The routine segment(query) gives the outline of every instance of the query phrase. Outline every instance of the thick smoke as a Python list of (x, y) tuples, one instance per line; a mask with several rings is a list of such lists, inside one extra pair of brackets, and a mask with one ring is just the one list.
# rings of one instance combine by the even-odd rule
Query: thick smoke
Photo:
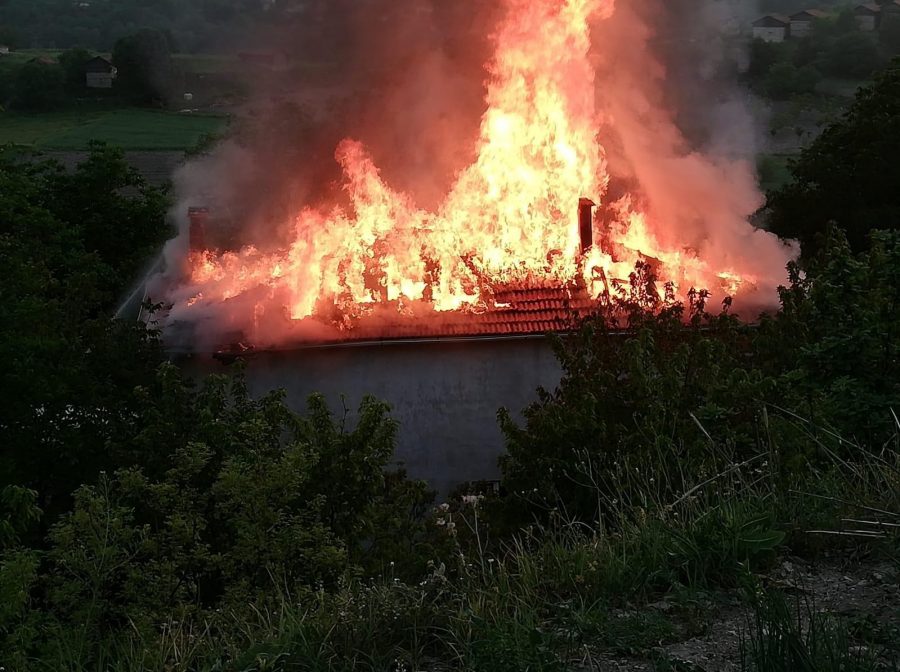
[(332, 1), (298, 18), (264, 41), (278, 52), (291, 53), (290, 66), (246, 83), (252, 90), (250, 101), (241, 111), (233, 136), (210, 155), (189, 163), (175, 179), (179, 201), (175, 215), (182, 218), (187, 205), (210, 205), (221, 219), (240, 221), (231, 244), (267, 242), (277, 246), (276, 230), (303, 206), (318, 205), (339, 198), (340, 169), (334, 160), (335, 149), (342, 139), (352, 137), (365, 145), (392, 186), (411, 195), (423, 207), (436, 206), (459, 171), (471, 160), (483, 110), (485, 64), (491, 57), (490, 35), (500, 4), (466, 0), (452, 3), (414, 0), (370, 0), (366, 2)]
[[(460, 170), (472, 161), (484, 104), (486, 70), (492, 52), (491, 35), (502, 10), (502, 2), (420, 0), (333, 1), (285, 26), (267, 40), (298, 57), (287, 69), (253, 82), (254, 92), (231, 139), (185, 166), (176, 179), (178, 203), (173, 214), (182, 222), (183, 235), (168, 247), (170, 268), (180, 268), (186, 252), (186, 207), (207, 204), (215, 213), (210, 245), (235, 248), (247, 244), (274, 249), (289, 241), (291, 217), (303, 207), (341, 204), (340, 175), (333, 151), (343, 137), (362, 141), (388, 184), (427, 210), (438, 205)], [(599, 132), (612, 178), (606, 200), (611, 202), (628, 192), (635, 193), (650, 216), (669, 225), (653, 229), (662, 245), (694, 248), (717, 267), (737, 267), (768, 280), (781, 277), (792, 252), (771, 235), (751, 228), (746, 221), (763, 203), (752, 165), (759, 135), (750, 100), (735, 81), (743, 56), (741, 31), (749, 24), (753, 3), (736, 0), (618, 0), (611, 16), (598, 19), (593, 34)], [(759, 294), (763, 303), (775, 301), (774, 286), (765, 286)]]
[[(700, 1), (635, 0), (617, 3), (613, 16), (597, 25), (594, 36), (597, 72), (597, 103), (604, 126), (602, 131), (612, 180), (609, 197), (615, 198), (619, 189), (638, 192), (651, 219), (667, 224), (653, 229), (663, 246), (694, 248), (719, 268), (737, 267), (768, 280), (783, 277), (783, 268), (794, 252), (770, 234), (751, 228), (746, 221), (765, 203), (757, 182), (753, 161), (757, 145), (758, 126), (752, 114), (749, 99), (736, 84), (736, 72), (742, 58), (740, 28), (746, 24), (746, 8), (730, 2)], [(759, 287), (762, 301), (775, 301), (774, 286)]]

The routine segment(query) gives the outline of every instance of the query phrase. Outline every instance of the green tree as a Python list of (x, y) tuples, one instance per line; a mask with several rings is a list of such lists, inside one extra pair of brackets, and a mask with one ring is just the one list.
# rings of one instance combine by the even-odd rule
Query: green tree
[(752, 83), (762, 82), (776, 64), (783, 63), (790, 63), (792, 59), (793, 46), (791, 42), (776, 43), (758, 39), (754, 39), (750, 46), (750, 55), (747, 76)]
[(65, 86), (68, 92), (72, 94), (77, 94), (83, 92), (86, 87), (86, 78), (85, 65), (94, 57), (87, 49), (76, 48), (67, 51), (60, 55), (59, 60), (65, 74)]
[(9, 25), (5, 25), (0, 27), (0, 45), (4, 45), (12, 49), (14, 49), (20, 45), (20, 37), (17, 31)]
[(171, 55), (170, 43), (165, 34), (157, 30), (145, 29), (128, 37), (123, 38), (116, 43), (112, 55), (113, 63), (118, 69), (117, 87), (122, 93), (136, 101), (146, 104), (156, 104), (165, 103), (180, 89), (179, 74)]
[(830, 221), (845, 229), (852, 248), (858, 250), (867, 246), (869, 230), (900, 228), (900, 191), (895, 187), (900, 181), (900, 166), (896, 161), (900, 148), (900, 61), (894, 61), (890, 67), (878, 77), (873, 85), (861, 89), (847, 113), (823, 132), (792, 166), (793, 181), (770, 197), (772, 230), (782, 236), (800, 239), (804, 246), (804, 255), (811, 256), (817, 248), (816, 237), (825, 231)]
[[(126, 165), (120, 153), (97, 146), (86, 163), (70, 174), (53, 162), (39, 162), (6, 150), (0, 153), (0, 294), (6, 317), (0, 324), (0, 354), (8, 363), (0, 374), (0, 406), (4, 408), (0, 431), (0, 485), (24, 485), (38, 491), (49, 521), (67, 506), (68, 496), (82, 483), (91, 481), (98, 470), (113, 466), (107, 445), (110, 430), (119, 423), (127, 423), (136, 401), (132, 390), (151, 377), (161, 359), (158, 342), (142, 325), (110, 320), (118, 296), (125, 290), (147, 252), (167, 236), (164, 217), (166, 202), (161, 194), (146, 187)], [(128, 185), (134, 189), (126, 195), (122, 189)]]
[(758, 365), (777, 379), (783, 400), (792, 399), (804, 417), (818, 425), (836, 427), (843, 436), (854, 439), (862, 445), (883, 445), (888, 433), (894, 431), (891, 410), (900, 404), (900, 234), (896, 231), (878, 231), (871, 233), (871, 248), (854, 255), (843, 232), (832, 228), (824, 237), (822, 250), (807, 262), (805, 275), (792, 265), (790, 286), (781, 291), (782, 310), (772, 318), (763, 321), (757, 340)]
[(47, 111), (59, 107), (65, 99), (65, 84), (64, 73), (58, 65), (35, 62), (30, 62), (21, 67), (16, 77), (14, 93), (14, 104), (16, 108), (27, 111)]
[(839, 77), (854, 78), (867, 78), (885, 63), (875, 39), (866, 33), (854, 32), (835, 38), (823, 53), (821, 60), (821, 67), (827, 74)]

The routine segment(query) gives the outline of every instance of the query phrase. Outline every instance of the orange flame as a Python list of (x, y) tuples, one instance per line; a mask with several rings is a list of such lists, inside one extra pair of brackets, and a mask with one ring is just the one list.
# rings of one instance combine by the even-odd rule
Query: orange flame
[(319, 314), (325, 305), (356, 314), (377, 303), (426, 301), (437, 311), (451, 311), (480, 303), (485, 279), (493, 283), (534, 280), (582, 283), (597, 297), (606, 278), (626, 278), (640, 259), (653, 258), (660, 281), (670, 282), (680, 297), (696, 286), (732, 295), (757, 281), (733, 268), (715, 268), (691, 250), (661, 246), (654, 234), (655, 224), (627, 197), (606, 207), (614, 216), (592, 249), (582, 258), (576, 208), (580, 197), (603, 203), (609, 179), (595, 106), (595, 73), (590, 60), (590, 20), (613, 14), (615, 0), (504, 0), (508, 11), (496, 34), (484, 114), (474, 162), (459, 174), (442, 205), (434, 213), (419, 209), (410, 197), (387, 186), (365, 148), (355, 140), (343, 140), (336, 153), (351, 206), (329, 211), (306, 209), (296, 219), (291, 247), (279, 254), (263, 254), (253, 247), (218, 255), (208, 253), (193, 267), (190, 302), (210, 305), (262, 288), (287, 306), (291, 318), (300, 319)]

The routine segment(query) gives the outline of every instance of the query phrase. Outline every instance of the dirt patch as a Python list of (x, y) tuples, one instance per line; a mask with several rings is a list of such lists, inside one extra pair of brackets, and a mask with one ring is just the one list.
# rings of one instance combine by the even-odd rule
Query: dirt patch
[[(850, 618), (855, 622), (876, 624), (886, 632), (900, 632), (900, 589), (897, 566), (885, 563), (860, 562), (851, 558), (834, 558), (813, 562), (792, 558), (783, 561), (773, 572), (762, 578), (764, 587), (783, 591), (789, 600), (796, 599), (818, 612), (828, 612)], [(608, 653), (586, 653), (580, 669), (615, 672), (653, 672), (666, 669), (687, 672), (736, 672), (740, 670), (740, 643), (751, 622), (753, 612), (739, 602), (737, 594), (719, 596), (709, 603), (702, 634), (690, 634), (697, 624), (687, 623), (674, 603), (663, 601), (653, 604), (649, 608), (671, 613), (681, 635), (677, 641), (657, 647), (638, 658), (612, 655)], [(884, 661), (886, 670), (900, 670), (900, 660), (894, 655), (892, 659)]]

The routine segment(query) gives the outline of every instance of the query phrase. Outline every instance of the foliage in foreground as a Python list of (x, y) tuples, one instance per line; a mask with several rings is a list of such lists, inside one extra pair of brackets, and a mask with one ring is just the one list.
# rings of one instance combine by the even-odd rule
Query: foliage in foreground
[(130, 421), (136, 400), (132, 390), (152, 377), (163, 356), (154, 337), (137, 324), (110, 321), (116, 301), (169, 233), (164, 219), (167, 202), (163, 193), (150, 187), (125, 162), (121, 151), (95, 144), (89, 157), (75, 171), (67, 172), (61, 165), (0, 148), (0, 293), (5, 315), (0, 324), (0, 355), (5, 363), (0, 376), (0, 487), (17, 484), (38, 491), (41, 506), (52, 515), (67, 508), (72, 492), (83, 483), (93, 483), (100, 468), (111, 468), (106, 444), (110, 428), (134, 428)]
[(768, 592), (756, 596), (753, 602), (753, 619), (741, 645), (741, 667), (747, 672), (875, 672), (889, 668), (882, 658), (882, 654), (892, 655), (893, 651), (884, 652), (883, 647), (867, 646), (856, 642), (849, 623), (830, 612), (817, 610), (815, 604), (808, 599), (790, 599), (777, 592)]
[[(18, 669), (301, 670), (399, 669), (562, 670), (603, 650), (641, 656), (676, 637), (676, 622), (640, 607), (661, 598), (690, 614), (695, 594), (752, 585), (785, 549), (815, 554), (825, 542), (806, 531), (833, 528), (868, 507), (883, 512), (900, 510), (896, 421), (890, 413), (898, 398), (896, 323), (897, 234), (879, 234), (870, 252), (855, 257), (840, 236), (805, 278), (796, 271), (779, 313), (752, 330), (727, 314), (708, 316), (701, 296), (687, 309), (658, 296), (655, 314), (646, 312), (653, 278), (637, 273), (629, 293), (558, 349), (566, 373), (557, 391), (543, 394), (520, 428), (503, 416), (511, 450), (504, 462), (504, 493), (487, 499), (473, 494), (431, 510), (424, 486), (386, 472), (396, 427), (384, 405), (368, 399), (354, 417), (334, 417), (317, 397), (302, 417), (287, 410), (281, 393), (251, 398), (239, 374), (193, 386), (168, 364), (135, 388), (128, 414), (103, 416), (104, 456), (113, 467), (79, 488), (67, 513), (55, 518), (45, 541), (25, 543), (36, 500), (26, 489), (7, 490), (0, 515), (2, 541), (0, 640)], [(747, 643), (747, 660), (761, 670), (779, 657), (779, 639)], [(846, 654), (840, 631), (824, 625), (825, 638)], [(896, 540), (884, 534), (881, 549), (896, 553)], [(613, 328), (624, 319), (631, 329), (625, 336)]]
[[(678, 616), (696, 614), (697, 595), (751, 585), (784, 552), (814, 554), (827, 543), (810, 529), (832, 529), (865, 511), (887, 517), (900, 509), (897, 409), (900, 405), (899, 317), (900, 239), (896, 232), (874, 234), (868, 251), (856, 256), (836, 232), (820, 258), (792, 272), (779, 312), (752, 329), (729, 314), (709, 315), (702, 292), (684, 307), (656, 288), (648, 266), (640, 266), (620, 297), (557, 349), (565, 374), (557, 390), (542, 393), (520, 424), (500, 415), (509, 445), (501, 494), (486, 499), (472, 493), (432, 510), (426, 487), (386, 470), (397, 429), (384, 404), (367, 399), (357, 413), (335, 417), (317, 396), (302, 416), (287, 409), (282, 392), (254, 398), (239, 373), (193, 383), (163, 361), (154, 335), (105, 318), (136, 259), (161, 233), (162, 196), (131, 182), (119, 156), (100, 150), (73, 176), (56, 167), (11, 161), (0, 164), (0, 255), (6, 316), (0, 331), (0, 352), (6, 355), (0, 398), (0, 654), (9, 669), (308, 670), (391, 669), (562, 670), (603, 650), (641, 656), (677, 636), (677, 620), (645, 609), (654, 600), (675, 604)], [(748, 660), (761, 670), (782, 660), (779, 640), (764, 640)], [(888, 527), (864, 541), (897, 556), (896, 537)], [(120, 217), (132, 217), (130, 245), (114, 237)], [(840, 630), (822, 627), (845, 661)], [(828, 546), (847, 544), (839, 535)]]
[[(192, 549), (174, 548), (173, 522), (182, 534), (189, 521), (173, 515), (162, 525), (147, 522), (141, 530), (130, 522), (139, 510), (109, 501), (110, 481), (104, 481), (54, 530), (44, 572), (39, 571), (34, 551), (7, 552), (0, 573), (0, 590), (28, 576), (33, 586), (7, 605), (1, 633), (22, 669), (222, 670), (565, 670), (604, 651), (637, 657), (654, 656), (656, 647), (675, 641), (683, 620), (694, 618), (702, 595), (727, 586), (756, 590), (756, 574), (770, 567), (800, 511), (833, 522), (857, 509), (832, 497), (862, 498), (897, 510), (899, 453), (861, 460), (848, 473), (836, 462), (799, 474), (793, 484), (804, 496), (773, 486), (773, 469), (767, 468), (762, 479), (752, 467), (728, 472), (726, 459), (709, 450), (709, 465), (733, 483), (730, 496), (687, 499), (671, 508), (642, 511), (622, 505), (605, 526), (575, 524), (556, 513), (545, 527), (533, 527), (497, 544), (487, 537), (491, 516), (486, 500), (475, 497), (435, 509), (424, 535), (440, 543), (422, 554), (436, 558), (412, 580), (391, 563), (375, 575), (345, 571), (333, 581), (309, 575), (320, 555), (289, 559), (300, 575), (270, 573), (267, 579), (247, 565), (234, 575), (241, 592), (211, 608), (179, 596), (166, 608), (152, 603), (170, 595), (169, 563), (176, 566)], [(811, 669), (774, 666), (777, 660), (812, 654), (814, 660), (850, 660), (855, 639), (829, 616), (793, 615), (772, 599), (755, 602), (759, 623), (748, 625), (744, 653), (748, 670)], [(184, 565), (186, 581), (194, 570), (210, 574), (245, 556), (260, 563), (257, 569), (279, 567), (277, 551), (297, 549), (275, 532), (262, 545), (242, 546), (207, 553), (203, 558), (212, 568)], [(245, 489), (244, 505), (261, 514), (258, 522), (241, 520), (249, 534), (269, 527), (272, 507), (258, 496), (260, 489), (277, 488), (283, 480), (265, 481)], [(318, 555), (332, 547), (334, 564), (318, 565), (323, 571), (349, 567), (339, 556), (354, 551), (313, 524), (304, 526), (306, 540), (318, 528)], [(655, 479), (670, 478), (671, 466), (660, 464), (646, 475)], [(646, 604), (663, 598), (672, 612), (648, 611)], [(800, 637), (810, 621), (818, 628), (814, 640)], [(259, 576), (259, 594), (246, 589), (253, 576)], [(692, 490), (706, 481), (699, 474), (688, 483)], [(144, 547), (123, 543), (143, 536)], [(285, 500), (281, 493), (269, 496), (277, 505)], [(303, 577), (322, 581), (304, 588)]]
[[(782, 310), (751, 327), (725, 312), (715, 317), (705, 312), (702, 294), (688, 307), (656, 295), (649, 278), (636, 276), (627, 296), (587, 322), (574, 338), (557, 340), (556, 349), (564, 374), (556, 391), (540, 390), (540, 400), (525, 410), (525, 422), (520, 425), (506, 409), (499, 413), (509, 452), (502, 459), (505, 487), (517, 498), (509, 501), (514, 512), (525, 506), (535, 515), (555, 507), (582, 521), (599, 521), (620, 502), (644, 509), (669, 505), (685, 495), (686, 481), (699, 473), (712, 478), (708, 456), (711, 447), (737, 465), (778, 464), (775, 476), (784, 484), (795, 470), (814, 463), (829, 450), (851, 462), (861, 456), (861, 445), (878, 446), (896, 439), (897, 428), (889, 409), (900, 408), (900, 237), (894, 232), (874, 234), (870, 251), (854, 257), (841, 233), (835, 231), (824, 254), (809, 264), (806, 275), (792, 265), (790, 286), (781, 290)], [(668, 465), (665, 481), (646, 478), (658, 464)], [(839, 435), (848, 439), (826, 449), (824, 440)], [(655, 312), (651, 318), (643, 308), (649, 304)]]

